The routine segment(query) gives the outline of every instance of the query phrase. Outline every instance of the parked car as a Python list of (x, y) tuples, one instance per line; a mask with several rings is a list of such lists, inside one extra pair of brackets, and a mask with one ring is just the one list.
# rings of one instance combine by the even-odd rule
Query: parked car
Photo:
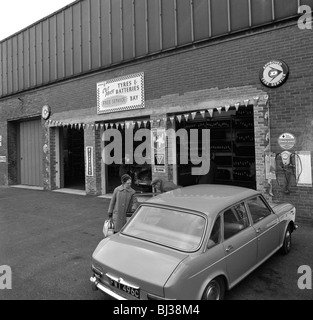
[(287, 203), (270, 205), (260, 192), (250, 189), (240, 187), (217, 185), (197, 185), (182, 188), (155, 196), (142, 203), (121, 231), (101, 241), (92, 255), (92, 275), (90, 279), (94, 289), (98, 289), (117, 299), (139, 299), (162, 300), (172, 299), (195, 300), (222, 300), (226, 291), (231, 289), (278, 250), (287, 255), (291, 247), (291, 234), (297, 227), (295, 223), (296, 209), (293, 205)]

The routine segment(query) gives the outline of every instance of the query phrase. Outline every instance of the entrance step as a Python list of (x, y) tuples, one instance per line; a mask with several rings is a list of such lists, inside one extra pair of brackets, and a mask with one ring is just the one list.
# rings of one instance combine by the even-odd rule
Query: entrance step
[(73, 194), (86, 196), (86, 191), (84, 190), (72, 189), (66, 188), (63, 188), (54, 190), (52, 191), (54, 192), (64, 193)]

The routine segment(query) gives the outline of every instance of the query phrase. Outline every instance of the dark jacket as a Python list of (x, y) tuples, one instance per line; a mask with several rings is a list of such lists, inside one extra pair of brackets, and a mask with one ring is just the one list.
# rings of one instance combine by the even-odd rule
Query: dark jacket
[(152, 180), (151, 184), (153, 187), (158, 183), (160, 183), (160, 191), (163, 192), (167, 192), (181, 187), (179, 186), (178, 186), (174, 183), (170, 181), (167, 181), (161, 178), (156, 178)]
[(135, 190), (131, 188), (127, 189), (122, 185), (115, 188), (109, 207), (108, 212), (110, 217), (112, 214), (114, 225), (114, 231), (117, 232), (124, 226), (127, 221), (126, 216), (127, 212), (132, 212), (138, 207), (137, 197), (133, 195), (135, 194)]

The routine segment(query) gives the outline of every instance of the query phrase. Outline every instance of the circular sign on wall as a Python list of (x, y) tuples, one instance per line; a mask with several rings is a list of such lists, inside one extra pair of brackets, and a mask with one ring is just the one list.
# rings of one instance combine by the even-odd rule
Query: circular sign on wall
[(296, 140), (295, 136), (289, 133), (284, 133), (278, 137), (278, 143), (282, 149), (286, 150), (290, 150), (291, 149), (295, 146), (296, 142)]
[(267, 63), (261, 68), (260, 73), (260, 79), (263, 84), (268, 87), (272, 88), (277, 87), (283, 84), (287, 79), (289, 72), (289, 70), (287, 64), (280, 60), (274, 60)]
[(47, 153), (49, 149), (48, 145), (46, 143), (43, 147), (44, 154), (45, 153)]
[(49, 106), (47, 105), (46, 105), (42, 107), (42, 118), (45, 120), (47, 120), (50, 116), (51, 111)]

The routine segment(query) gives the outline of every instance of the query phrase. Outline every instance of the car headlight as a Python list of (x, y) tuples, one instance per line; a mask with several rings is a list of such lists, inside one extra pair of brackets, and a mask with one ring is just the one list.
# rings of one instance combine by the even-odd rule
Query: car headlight
[(101, 268), (98, 268), (93, 265), (92, 266), (91, 268), (92, 270), (95, 275), (96, 276), (101, 278), (103, 276), (103, 272), (99, 269)]
[(290, 214), (293, 215), (297, 214), (296, 213), (296, 208), (292, 208), (294, 209), (290, 210)]

